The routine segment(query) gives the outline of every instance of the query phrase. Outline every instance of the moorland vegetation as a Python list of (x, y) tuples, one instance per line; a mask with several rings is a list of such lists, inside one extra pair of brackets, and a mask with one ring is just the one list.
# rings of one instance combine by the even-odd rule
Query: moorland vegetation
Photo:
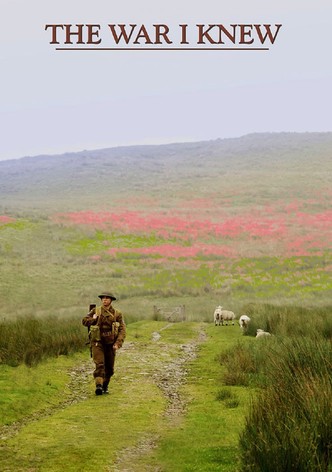
[[(34, 370), (53, 359), (80, 355), (86, 348), (86, 334), (79, 322), (100, 290), (112, 288), (118, 297), (134, 342), (138, 342), (141, 323), (160, 323), (154, 312), (154, 306), (185, 306), (187, 320), (177, 332), (179, 344), (186, 333), (186, 323), (203, 326), (209, 341), (201, 347), (197, 361), (191, 365), (192, 379), (203, 378), (205, 370), (217, 383), (210, 421), (216, 424), (221, 420), (215, 402), (230, 410), (239, 422), (230, 446), (209, 447), (203, 439), (197, 455), (186, 446), (185, 435), (205, 435), (208, 428), (197, 405), (208, 390), (204, 382), (188, 393), (195, 398), (182, 431), (167, 432), (156, 453), (147, 460), (164, 465), (164, 470), (321, 471), (331, 471), (332, 421), (330, 404), (331, 392), (332, 285), (331, 270), (331, 178), (329, 164), (332, 148), (332, 133), (273, 133), (199, 143), (107, 149), (55, 156), (38, 156), (0, 163), (0, 258), (2, 279), (0, 289), (1, 371), (4, 376), (21, 366)], [(211, 325), (214, 308), (220, 304), (238, 315), (247, 314), (253, 319), (244, 336), (221, 328), (218, 335)], [(258, 341), (253, 338), (258, 327), (273, 333), (270, 340)], [(182, 457), (167, 454), (176, 441), (182, 444)], [(18, 409), (17, 415), (3, 420), (4, 424), (14, 422), (23, 413)], [(227, 468), (221, 456), (229, 458)], [(12, 404), (7, 396), (4, 405)]]

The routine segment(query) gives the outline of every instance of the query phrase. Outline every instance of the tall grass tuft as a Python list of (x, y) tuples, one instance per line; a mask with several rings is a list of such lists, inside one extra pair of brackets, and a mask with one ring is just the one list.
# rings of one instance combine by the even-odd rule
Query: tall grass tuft
[[(239, 342), (233, 347), (219, 355), (218, 359), (220, 363), (225, 369), (223, 375), (223, 381), (226, 386), (245, 386), (260, 387), (264, 386), (266, 382), (265, 371), (266, 366), (267, 352), (270, 348), (270, 343), (264, 342), (266, 340), (260, 340), (263, 342), (246, 344)], [(266, 341), (271, 341), (270, 339)]]
[(69, 319), (53, 317), (44, 317), (39, 319), (34, 317), (29, 317), (25, 318), (18, 318), (14, 320), (4, 321), (0, 323), (0, 328), (2, 335), (0, 341), (0, 363), (15, 366), (24, 363), (28, 366), (32, 366), (37, 364), (48, 357), (55, 357), (61, 355), (67, 355), (82, 350), (85, 346), (87, 338), (84, 334), (84, 329), (77, 320), (76, 318)]
[(332, 306), (310, 308), (301, 306), (282, 306), (266, 304), (256, 304), (252, 303), (245, 306), (240, 310), (251, 318), (248, 328), (245, 332), (246, 335), (255, 336), (258, 327), (275, 335), (291, 337), (304, 336), (312, 336), (319, 335), (326, 339), (332, 339)]
[(242, 453), (242, 472), (267, 470), (275, 472), (290, 470), (308, 472), (331, 471), (332, 459), (332, 411), (331, 407), (332, 389), (331, 369), (332, 365), (332, 351), (330, 341), (316, 337), (306, 337), (290, 338), (270, 346), (266, 354), (266, 388), (261, 390), (253, 402), (247, 419), (245, 428), (240, 437), (240, 446)]

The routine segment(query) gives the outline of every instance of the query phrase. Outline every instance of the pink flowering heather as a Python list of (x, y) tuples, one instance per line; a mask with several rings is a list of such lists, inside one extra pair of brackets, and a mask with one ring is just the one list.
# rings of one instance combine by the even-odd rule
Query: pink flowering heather
[(7, 224), (15, 221), (15, 219), (14, 218), (3, 215), (0, 215), (0, 224)]
[(127, 252), (149, 255), (158, 255), (162, 257), (172, 258), (189, 257), (191, 258), (200, 255), (205, 256), (212, 255), (228, 257), (236, 257), (236, 251), (230, 247), (213, 245), (195, 244), (191, 246), (183, 246), (166, 244), (156, 246), (139, 248), (112, 248), (107, 251), (109, 254), (114, 255), (118, 253), (129, 253)]
[[(288, 257), (315, 254), (321, 254), (330, 247), (332, 223), (332, 211), (315, 212), (303, 211), (305, 204), (294, 201), (286, 205), (279, 202), (262, 207), (255, 207), (246, 212), (230, 213), (231, 209), (220, 208), (207, 199), (196, 199), (191, 202), (196, 208), (191, 209), (187, 201), (186, 206), (160, 212), (154, 211), (123, 210), (94, 212), (95, 211), (85, 211), (56, 214), (52, 220), (59, 224), (74, 225), (123, 234), (147, 236), (147, 242), (150, 235), (163, 239), (165, 244), (154, 245), (142, 242), (142, 247), (131, 248), (127, 247), (113, 248), (108, 247), (107, 252), (111, 254), (134, 252), (148, 256), (156, 256), (172, 258), (193, 258), (199, 256), (245, 257), (249, 256), (256, 257), (264, 254)], [(318, 203), (314, 201), (310, 203), (314, 208)], [(109, 244), (105, 240), (105, 248)]]

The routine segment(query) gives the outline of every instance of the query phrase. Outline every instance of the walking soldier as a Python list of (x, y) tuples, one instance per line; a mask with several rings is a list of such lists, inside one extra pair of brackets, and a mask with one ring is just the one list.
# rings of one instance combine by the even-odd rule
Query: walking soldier
[(113, 308), (112, 303), (116, 298), (111, 292), (104, 292), (98, 296), (102, 302), (102, 306), (93, 307), (89, 312), (82, 320), (82, 324), (89, 328), (89, 335), (92, 358), (95, 364), (94, 376), (96, 388), (95, 393), (101, 395), (108, 392), (108, 387), (110, 380), (114, 373), (114, 365), (116, 352), (123, 344), (126, 334), (126, 326), (121, 311)]

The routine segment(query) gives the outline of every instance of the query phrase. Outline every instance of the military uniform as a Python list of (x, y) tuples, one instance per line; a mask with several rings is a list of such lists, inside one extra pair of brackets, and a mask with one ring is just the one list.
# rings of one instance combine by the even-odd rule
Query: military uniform
[[(103, 306), (99, 306), (92, 309), (82, 320), (82, 324), (89, 328), (89, 334), (92, 358), (95, 364), (94, 377), (96, 385), (96, 394), (107, 393), (109, 382), (114, 373), (114, 365), (116, 353), (114, 346), (115, 344), (119, 349), (122, 345), (126, 335), (126, 326), (121, 311), (115, 309), (110, 305), (107, 309)], [(114, 296), (106, 292), (104, 295), (109, 296), (112, 300), (116, 300)], [(98, 297), (102, 298), (102, 295)]]

